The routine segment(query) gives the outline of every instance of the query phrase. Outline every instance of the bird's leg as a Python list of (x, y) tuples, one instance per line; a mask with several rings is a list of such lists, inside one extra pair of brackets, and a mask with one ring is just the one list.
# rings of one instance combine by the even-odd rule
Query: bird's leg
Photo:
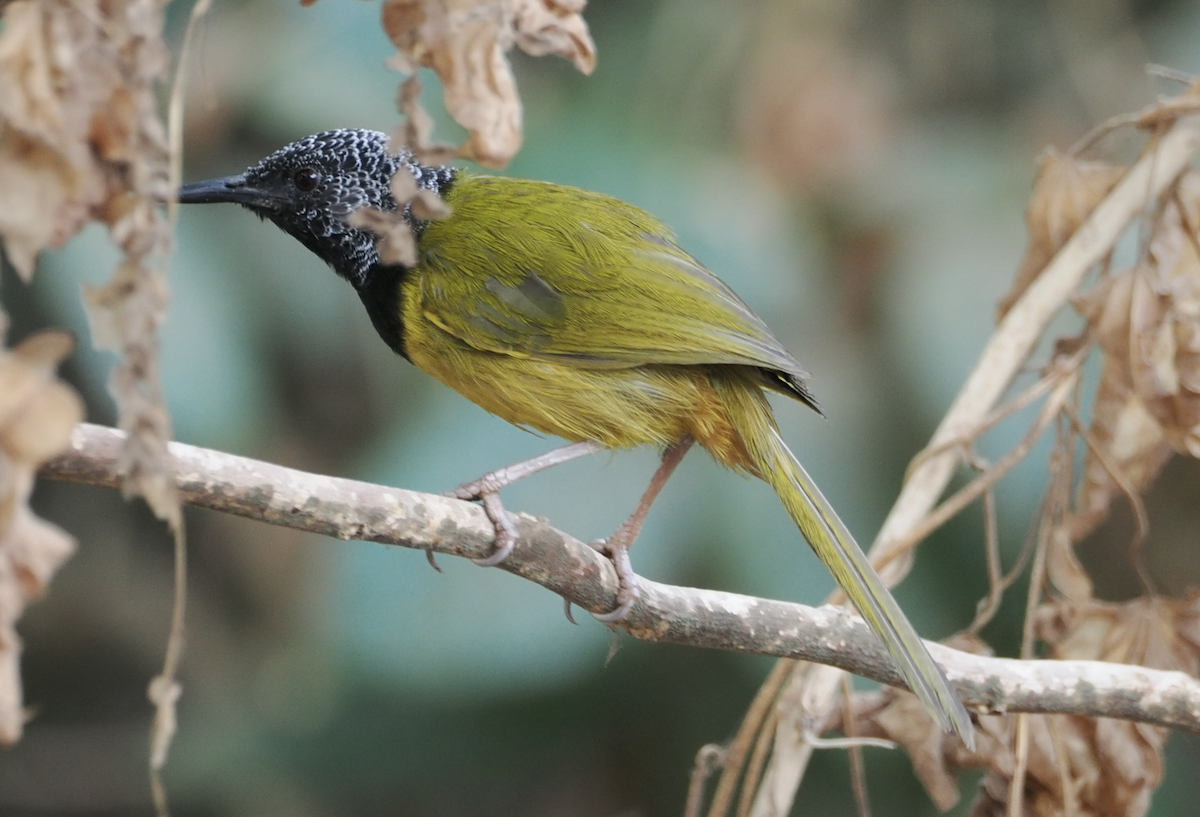
[(612, 561), (618, 577), (617, 607), (609, 613), (593, 615), (597, 620), (607, 624), (615, 623), (623, 619), (631, 610), (638, 596), (637, 579), (630, 562), (628, 551), (638, 536), (650, 508), (672, 474), (694, 442), (693, 438), (689, 433), (665, 450), (661, 463), (633, 514), (610, 537), (590, 542), (591, 546)]
[(443, 495), (469, 501), (481, 501), (485, 512), (495, 529), (495, 551), (489, 557), (472, 560), (482, 566), (494, 566), (504, 561), (512, 551), (517, 535), (516, 528), (500, 500), (498, 493), (501, 489), (531, 475), (551, 467), (603, 450), (603, 446), (596, 442), (586, 441), (561, 447), (525, 461), (490, 472), (475, 480), (463, 484)]

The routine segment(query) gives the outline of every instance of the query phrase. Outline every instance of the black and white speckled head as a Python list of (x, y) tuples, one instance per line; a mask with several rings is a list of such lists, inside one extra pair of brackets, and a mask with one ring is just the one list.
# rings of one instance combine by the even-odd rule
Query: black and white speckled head
[(387, 135), (376, 131), (341, 129), (316, 134), (292, 143), (261, 160), (240, 175), (187, 184), (180, 189), (179, 200), (185, 203), (236, 202), (271, 221), (316, 253), (356, 287), (364, 286), (371, 268), (379, 263), (374, 234), (350, 226), (345, 218), (364, 206), (392, 212), (397, 207), (389, 186), (394, 173), (405, 169), (413, 175), (421, 188), (439, 191), (451, 180), (453, 170), (445, 167), (432, 168), (418, 164), (407, 150), (392, 154)]

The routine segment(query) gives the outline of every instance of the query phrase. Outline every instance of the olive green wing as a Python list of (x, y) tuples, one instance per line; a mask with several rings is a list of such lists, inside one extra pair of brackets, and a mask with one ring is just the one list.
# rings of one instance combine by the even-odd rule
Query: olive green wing
[(798, 381), (808, 376), (736, 294), (677, 245), (665, 227), (652, 216), (619, 200), (578, 189), (538, 182), (462, 176), (446, 198), (454, 212), (448, 221), (429, 223), (420, 240), (420, 290), (423, 313), (432, 323), (476, 349), (521, 356), (546, 357), (587, 367), (628, 367), (653, 364), (738, 364), (770, 369)]

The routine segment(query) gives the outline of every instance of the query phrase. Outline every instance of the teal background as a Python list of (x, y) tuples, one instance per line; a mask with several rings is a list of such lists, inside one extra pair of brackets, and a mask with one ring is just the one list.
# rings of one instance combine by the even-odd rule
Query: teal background
[[(1146, 61), (1199, 71), (1200, 12), (1193, 3), (874, 2), (596, 1), (585, 12), (599, 51), (596, 74), (583, 78), (566, 61), (513, 56), (525, 109), (526, 143), (507, 173), (597, 189), (651, 210), (754, 308), (807, 368), (828, 421), (784, 399), (776, 402), (783, 434), (863, 543), (869, 542), (896, 494), (909, 459), (924, 444), (992, 331), (995, 304), (1008, 287), (1025, 245), (1023, 217), (1039, 152), (1050, 143), (1064, 149), (1103, 118), (1142, 107), (1176, 86), (1144, 76)], [(608, 664), (609, 631), (591, 620), (567, 624), (558, 598), (506, 574), (445, 558), (437, 575), (420, 552), (329, 540), (196, 510), (188, 511), (192, 584), (180, 730), (166, 775), (176, 815), (679, 815), (695, 751), (732, 735), (770, 661), (625, 640)], [(163, 336), (163, 379), (177, 439), (310, 470), (436, 492), (557, 444), (503, 424), (405, 363), (378, 341), (353, 292), (290, 238), (234, 206), (183, 209), (170, 276), (172, 303)], [(168, 536), (141, 508), (101, 489), (43, 483), (34, 497), (40, 512), (78, 536), (81, 549), (22, 623), (26, 694), (35, 714), (22, 744), (0, 755), (0, 814), (150, 813), (143, 761), (150, 716), (143, 689), (160, 665), (171, 599)], [(392, 49), (378, 26), (377, 4), (326, 0), (308, 8), (277, 0), (217, 3), (199, 36), (188, 101), (186, 180), (234, 173), (290, 140), (331, 127), (394, 128), (397, 75), (382, 68)], [(652, 512), (634, 555), (636, 570), (654, 579), (817, 604), (834, 587), (767, 487), (718, 469), (701, 451), (688, 457)], [(114, 421), (105, 383), (113, 358), (91, 350), (79, 285), (107, 280), (117, 254), (95, 226), (44, 258), (31, 288), (5, 270), (2, 296), (17, 338), (43, 325), (69, 326), (82, 341), (65, 372), (87, 398), (90, 421)], [(582, 540), (607, 534), (631, 511), (655, 464), (655, 452), (634, 450), (574, 463), (504, 491), (507, 506), (544, 516)], [(986, 588), (978, 508), (932, 537), (897, 596), (922, 634), (941, 638), (966, 625)], [(1180, 594), (1200, 579), (1194, 463), (1172, 464), (1150, 500), (1171, 535), (1152, 538), (1149, 561), (1165, 592)], [(933, 814), (902, 753), (867, 750), (867, 777), (876, 816)], [(1044, 444), (999, 489), (1002, 541), (1011, 563), (1041, 498), (1047, 450)], [(808, 773), (794, 814), (853, 814), (845, 755), (822, 751)], [(1176, 734), (1167, 746), (1167, 775), (1149, 814), (1190, 816), (1200, 741)], [(1127, 516), (1082, 551), (1104, 598), (1125, 599), (1138, 592), (1124, 557)], [(984, 635), (1002, 655), (1017, 650), (1024, 600), (1020, 582)], [(994, 459), (1020, 439), (1029, 414), (992, 432), (982, 450)], [(439, 111), (437, 81), (425, 76), (426, 102), (447, 139), (458, 133)], [(171, 40), (178, 43), (189, 6), (171, 7)], [(966, 777), (958, 814), (967, 814), (974, 778)], [(1131, 143), (1114, 140), (1114, 155), (1128, 158)]]

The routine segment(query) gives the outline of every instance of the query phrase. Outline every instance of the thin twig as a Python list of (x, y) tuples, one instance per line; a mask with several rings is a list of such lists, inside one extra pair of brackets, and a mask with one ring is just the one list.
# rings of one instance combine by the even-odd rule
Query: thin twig
[(1019, 714), (1016, 719), (1016, 732), (1014, 740), (1014, 749), (1015, 761), (1012, 776), (1009, 781), (1008, 801), (1006, 811), (1006, 817), (1022, 817), (1023, 813), (1024, 793), (1024, 783), (1027, 771), (1028, 757), (1028, 733), (1029, 717), (1025, 714)]
[(967, 629), (971, 632), (978, 632), (994, 615), (1001, 603), (1005, 587), (1003, 583), (1004, 576), (999, 543), (998, 518), (994, 491), (989, 488), (983, 495), (983, 504), (986, 566), (989, 587), (988, 593), (978, 606), (975, 617)]
[(1027, 457), (1050, 424), (1062, 409), (1078, 377), (1078, 367), (1068, 373), (1059, 383), (1040, 411), (1035, 421), (1021, 441), (985, 472), (951, 496), (912, 528), (903, 541), (915, 544), (931, 534), (994, 486), (1001, 479)]
[[(176, 509), (175, 514), (170, 520), (174, 546), (173, 599), (169, 634), (161, 673), (152, 679), (148, 689), (148, 696), (156, 708), (150, 739), (149, 773), (152, 798), (158, 817), (168, 817), (169, 811), (166, 789), (161, 777), (176, 730), (176, 704), (182, 692), (177, 676), (184, 649), (187, 602), (187, 538), (180, 511)], [(192, 7), (173, 81), (168, 106), (168, 182), (172, 193), (167, 203), (167, 219), (169, 232), (174, 235), (178, 217), (178, 202), (174, 192), (180, 186), (182, 178), (184, 109), (187, 69), (192, 42), (201, 20), (208, 12), (212, 0), (198, 0)], [(161, 275), (165, 280), (167, 256), (163, 257)]]
[[(969, 634), (975, 634), (992, 619), (1002, 600), (1003, 593), (1007, 591), (1021, 574), (1030, 557), (1033, 553), (1037, 539), (1037, 531), (1035, 527), (1031, 527), (1024, 539), (1021, 550), (1011, 569), (1003, 575), (994, 587), (990, 588), (989, 595), (979, 602), (975, 618), (965, 631)], [(1043, 498), (1043, 509), (1047, 499)]]
[(737, 813), (737, 817), (745, 817), (749, 814), (761, 775), (774, 740), (775, 731), (780, 715), (780, 706), (771, 706), (767, 717), (758, 731), (742, 782)]
[[(769, 740), (774, 731), (774, 715), (779, 691), (789, 676), (793, 663), (789, 661), (778, 661), (759, 689), (740, 725), (737, 733), (727, 748), (726, 760), (707, 817), (722, 817), (727, 814), (738, 780), (742, 778), (742, 773), (751, 746), (757, 747), (759, 741), (765, 737)], [(742, 783), (743, 788), (756, 786), (758, 781), (747, 774)]]
[(685, 804), (684, 817), (699, 817), (703, 802), (704, 788), (715, 769), (724, 764), (725, 752), (721, 745), (709, 744), (704, 746), (698, 751), (690, 778), (687, 799)]
[(1135, 517), (1135, 530), (1128, 548), (1128, 555), (1146, 595), (1153, 596), (1157, 593), (1153, 579), (1143, 561), (1142, 547), (1149, 536), (1150, 525), (1149, 516), (1139, 493), (1119, 465), (1113, 461), (1105, 448), (1082, 422), (1073, 406), (1068, 405), (1063, 409), (1066, 415), (1091, 452), (1128, 501)]
[(1151, 63), (1145, 66), (1145, 71), (1148, 76), (1154, 77), (1187, 85), (1191, 85), (1197, 81), (1197, 77), (1194, 75), (1169, 66)]
[[(1061, 366), (1048, 372), (1029, 387), (1014, 398), (992, 411), (964, 437), (948, 441), (936, 447), (927, 447), (914, 456), (906, 469), (904, 480), (908, 480), (919, 466), (929, 459), (953, 449), (968, 447), (986, 432), (1004, 420), (1032, 404), (1059, 382), (1065, 371)], [(1076, 353), (1070, 369), (1078, 368), (1082, 361), (1082, 357)]]
[[(853, 744), (848, 750), (851, 784), (858, 817), (871, 817), (871, 811), (861, 744)], [(857, 737), (854, 726), (852, 686), (849, 676), (843, 676), (843, 732), (847, 738), (853, 739)]]

